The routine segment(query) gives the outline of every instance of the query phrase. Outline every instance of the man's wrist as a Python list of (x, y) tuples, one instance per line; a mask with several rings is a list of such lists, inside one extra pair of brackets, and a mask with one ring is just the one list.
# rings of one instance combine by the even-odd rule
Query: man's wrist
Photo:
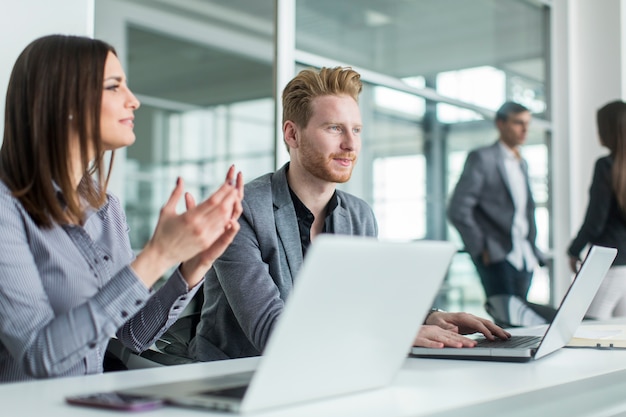
[(426, 324), (428, 320), (433, 313), (441, 312), (445, 312), (444, 310), (437, 308), (431, 308), (431, 309), (428, 313), (425, 319), (424, 318), (424, 323)]

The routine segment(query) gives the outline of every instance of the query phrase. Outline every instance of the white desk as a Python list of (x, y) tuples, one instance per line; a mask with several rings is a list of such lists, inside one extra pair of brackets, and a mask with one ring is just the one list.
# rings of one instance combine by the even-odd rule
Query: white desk
[[(588, 349), (569, 349), (565, 348), (533, 363), (502, 363), (408, 358), (391, 387), (383, 389), (281, 409), (257, 415), (268, 416), (357, 416), (361, 417), (426, 416), (474, 416), (497, 411), (507, 416), (612, 416), (626, 411), (626, 350), (604, 351)], [(78, 416), (119, 416), (125, 413), (65, 405), (64, 396), (201, 377), (251, 369), (256, 366), (257, 358), (246, 359), (119, 372), (85, 377), (77, 377), (11, 384), (0, 384), (0, 409), (3, 416), (69, 417)], [(152, 416), (174, 416), (227, 415), (222, 413), (209, 413), (191, 409), (168, 407), (133, 415)]]

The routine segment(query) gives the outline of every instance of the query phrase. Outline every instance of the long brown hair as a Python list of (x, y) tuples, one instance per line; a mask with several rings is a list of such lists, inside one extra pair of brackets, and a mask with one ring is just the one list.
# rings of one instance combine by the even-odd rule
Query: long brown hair
[[(104, 42), (85, 37), (58, 35), (51, 35), (37, 39), (27, 46), (18, 58), (12, 70), (6, 97), (4, 138), (0, 151), (0, 177), (38, 225), (50, 228), (53, 223), (64, 224), (81, 224), (83, 217), (85, 204), (99, 208), (106, 200), (106, 187), (110, 171), (104, 172), (104, 155), (100, 131), (100, 116), (105, 64), (108, 52), (116, 53), (114, 48)], [(77, 188), (73, 180), (71, 156), (78, 145), (83, 176)], [(69, 139), (72, 130), (78, 138), (78, 143)], [(58, 199), (56, 186), (62, 192), (63, 200)]]
[(598, 133), (601, 144), (610, 150), (613, 159), (612, 172), (612, 188), (622, 212), (626, 213), (626, 105), (623, 101), (617, 100), (606, 104), (597, 111), (597, 123)]

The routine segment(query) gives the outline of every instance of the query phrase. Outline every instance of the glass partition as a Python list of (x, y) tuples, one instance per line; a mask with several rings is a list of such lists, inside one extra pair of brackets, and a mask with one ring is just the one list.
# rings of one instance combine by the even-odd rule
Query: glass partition
[[(141, 1), (120, 2), (108, 0), (97, 2), (96, 12), (100, 15), (111, 15), (108, 21), (96, 26), (96, 32), (105, 39), (122, 37), (116, 44), (126, 68), (130, 87), (143, 104), (136, 113), (135, 128), (137, 141), (115, 162), (124, 173), (121, 188), (113, 191), (122, 195), (131, 231), (131, 243), (134, 249), (141, 249), (152, 233), (161, 207), (169, 196), (179, 175), (184, 179), (187, 188), (198, 200), (206, 197), (220, 185), (229, 166), (234, 164), (244, 172), (246, 181), (274, 169), (274, 118), (272, 37), (273, 33), (273, 0), (256, 1), (252, 8), (240, 2), (201, 5), (193, 2)], [(111, 27), (123, 27), (122, 34), (111, 32)], [(185, 24), (172, 26), (172, 19)], [(204, 30), (207, 37), (199, 36)], [(180, 209), (185, 207), (181, 200)]]
[(394, 0), (297, 0), (297, 49), (400, 79), (414, 75), (432, 76), (447, 71), (489, 65), (522, 77), (545, 82), (546, 39), (548, 35), (545, 8), (538, 2), (523, 0), (476, 1), (458, 0), (426, 0), (416, 1)]
[[(366, 200), (374, 208), (382, 239), (447, 239), (463, 246), (445, 216), (447, 199), (458, 178), (469, 150), (497, 140), (492, 114), (504, 100), (517, 100), (533, 110), (534, 121), (524, 154), (528, 161), (533, 193), (538, 205), (539, 247), (550, 250), (550, 133), (548, 89), (549, 8), (542, 2), (527, 0), (472, 2), (464, 0), (282, 0), (293, 4), (296, 17), (295, 53), (297, 68), (348, 65), (360, 71), (365, 84), (360, 103), (364, 123), (363, 150), (351, 181), (339, 187)], [(177, 176), (183, 176), (189, 189), (200, 199), (217, 187), (231, 162), (243, 170), (247, 181), (276, 168), (276, 147), (284, 146), (274, 120), (275, 26), (279, 42), (281, 22), (274, 22), (276, 0), (96, 0), (96, 35), (116, 44), (129, 76), (130, 85), (142, 102), (136, 118), (137, 142), (115, 162), (123, 166), (121, 193), (127, 209), (133, 247), (141, 248), (153, 229), (159, 209), (168, 196)], [(481, 303), (482, 292), (469, 259), (460, 252), (450, 269), (448, 290), (461, 303)], [(543, 302), (549, 271), (541, 271), (532, 290), (535, 299)]]

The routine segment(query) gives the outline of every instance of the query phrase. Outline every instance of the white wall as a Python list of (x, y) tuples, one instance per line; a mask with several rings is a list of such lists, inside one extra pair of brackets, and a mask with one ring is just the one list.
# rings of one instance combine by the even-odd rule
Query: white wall
[(93, 6), (94, 0), (20, 0), (9, 2), (3, 2), (0, 17), (0, 76), (0, 131), (3, 132), (5, 98), (8, 82), (13, 65), (21, 51), (33, 40), (44, 35), (56, 33), (93, 36)]
[(608, 153), (598, 143), (595, 121), (596, 110), (608, 101), (624, 98), (624, 90), (626, 51), (622, 50), (626, 0), (553, 0), (552, 5), (552, 59), (553, 135), (553, 169), (554, 187), (552, 197), (553, 201), (554, 239), (553, 243), (555, 264), (554, 287), (556, 300), (560, 299), (569, 284), (571, 275), (567, 266), (566, 249), (582, 222), (586, 209), (594, 162), (599, 156)]

